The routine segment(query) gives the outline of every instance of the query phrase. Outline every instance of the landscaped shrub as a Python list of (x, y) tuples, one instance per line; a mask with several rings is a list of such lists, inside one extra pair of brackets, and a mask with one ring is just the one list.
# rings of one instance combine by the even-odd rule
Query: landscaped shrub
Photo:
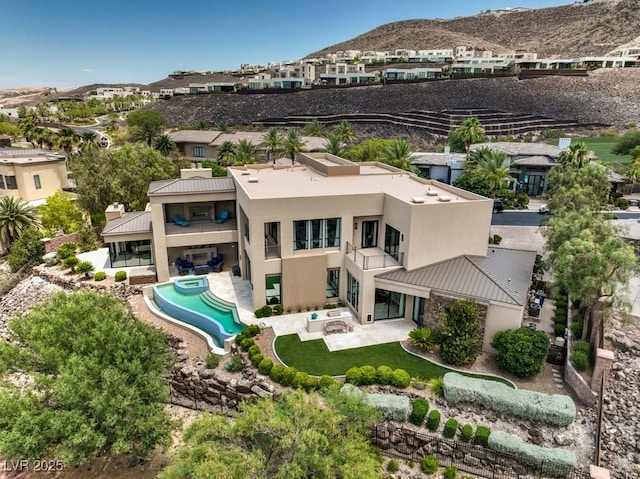
[(558, 448), (545, 448), (538, 446), (524, 443), (520, 438), (511, 434), (501, 431), (496, 431), (489, 436), (488, 441), (488, 447), (493, 450), (507, 453), (515, 455), (526, 462), (540, 469), (540, 472), (560, 477), (566, 477), (569, 472), (576, 466), (577, 459), (574, 453)]
[(412, 411), (409, 419), (411, 423), (417, 426), (422, 426), (423, 423), (429, 408), (429, 404), (427, 400), (419, 398), (413, 401), (412, 406)]
[(114, 278), (116, 282), (121, 282), (127, 279), (127, 275), (126, 271), (123, 271), (121, 270), (116, 272)]
[(260, 333), (260, 328), (258, 325), (254, 324), (248, 326), (242, 330), (240, 334), (246, 337), (253, 337)]
[(375, 367), (369, 365), (361, 366), (361, 385), (370, 385), (375, 383), (377, 378), (377, 372)]
[(348, 383), (345, 383), (340, 390), (340, 394), (353, 398), (361, 400), (367, 395), (358, 387)]
[(411, 377), (405, 370), (401, 369), (396, 369), (393, 373), (391, 384), (396, 387), (401, 388), (405, 388), (409, 386), (411, 381)]
[(67, 242), (69, 243), (63, 243), (58, 249), (56, 253), (57, 258), (62, 261), (67, 258), (75, 255), (75, 252), (77, 248), (77, 243)]
[(326, 390), (340, 385), (340, 382), (337, 381), (332, 377), (328, 375), (322, 375), (319, 380), (319, 389), (322, 390)]
[(450, 418), (446, 421), (443, 432), (443, 436), (447, 438), (452, 439), (455, 437), (457, 430), (458, 425), (458, 421), (454, 418)]
[(205, 360), (205, 364), (208, 369), (214, 369), (218, 366), (219, 362), (219, 356), (215, 354), (211, 353), (209, 353), (206, 358)]
[(500, 244), (502, 240), (502, 236), (498, 234), (494, 234), (492, 238), (492, 244), (497, 245), (499, 245)]
[(262, 313), (263, 314), (259, 317), (268, 317), (272, 316), (273, 312), (273, 310), (270, 305), (266, 305), (259, 309)]
[(286, 369), (287, 368), (283, 365), (278, 364), (273, 366), (269, 374), (270, 379), (275, 382), (279, 384), (281, 384), (283, 375)]
[(444, 479), (454, 479), (457, 477), (458, 473), (458, 469), (454, 466), (449, 466), (445, 468), (444, 475)]
[(578, 316), (580, 317), (574, 316), (573, 320), (572, 318), (571, 330), (574, 337), (578, 338), (582, 336), (583, 328), (584, 325), (582, 316)]
[(376, 380), (378, 384), (385, 385), (391, 384), (393, 377), (393, 369), (388, 366), (382, 365), (377, 368), (376, 376), (377, 374)]
[(514, 373), (517, 377), (528, 377), (539, 373), (542, 367), (548, 351), (549, 345), (549, 338), (546, 333), (539, 331), (535, 331), (525, 326), (515, 330), (507, 330), (496, 333), (490, 345), (497, 350), (496, 360), (501, 370)]
[(582, 351), (574, 351), (572, 357), (572, 361), (574, 366), (576, 370), (581, 371), (585, 371), (588, 366), (588, 356), (586, 352)]
[(460, 433), (460, 437), (459, 435), (461, 441), (466, 443), (470, 442), (473, 436), (473, 427), (469, 424), (465, 424), (461, 429)]
[(284, 386), (290, 386), (294, 383), (295, 377), (298, 372), (297, 368), (291, 367), (286, 367), (282, 375), (281, 379), (280, 384)]
[(105, 278), (106, 280), (106, 273), (103, 271), (99, 271), (95, 273), (93, 279), (96, 281), (103, 281)]
[(384, 420), (400, 422), (406, 421), (409, 415), (410, 405), (410, 400), (408, 397), (404, 396), (388, 394), (367, 394), (364, 398), (364, 403), (374, 407), (380, 412)]
[(250, 359), (255, 355), (261, 353), (260, 347), (258, 345), (254, 344), (247, 349), (247, 353)]
[(429, 380), (428, 383), (430, 389), (433, 394), (437, 396), (442, 396), (443, 392), (443, 388), (444, 378), (442, 377), (437, 377)]
[(257, 368), (260, 363), (264, 358), (264, 356), (260, 353), (259, 353), (250, 357), (250, 360), (253, 366)]
[(574, 353), (577, 352), (583, 352), (587, 354), (587, 356), (589, 355), (590, 351), (590, 346), (588, 342), (580, 340), (577, 340), (573, 345), (573, 349)]
[(270, 372), (273, 366), (274, 365), (272, 360), (267, 358), (264, 358), (258, 365), (258, 372), (261, 374), (265, 375), (269, 375)]
[(439, 463), (436, 457), (432, 455), (427, 455), (422, 459), (421, 464), (422, 471), (428, 474), (434, 474), (439, 468)]
[(431, 410), (428, 415), (427, 420), (427, 425), (428, 429), (432, 431), (436, 431), (438, 428), (440, 423), (441, 417), (441, 413), (437, 410)]
[(439, 338), (437, 333), (433, 329), (426, 327), (418, 327), (409, 332), (409, 342), (413, 345), (422, 349), (428, 350), (432, 350), (437, 346)]
[(86, 275), (85, 276), (85, 277), (89, 277), (89, 273), (91, 273), (94, 269), (94, 267), (92, 263), (88, 261), (81, 261), (76, 265), (75, 269), (77, 273)]
[(490, 428), (485, 426), (479, 425), (476, 429), (474, 440), (474, 444), (483, 446), (487, 447), (489, 439), (491, 432)]
[[(247, 351), (256, 344), (253, 338), (249, 337), (243, 337), (239, 342), (240, 349), (244, 351)], [(236, 341), (238, 341), (238, 338), (236, 338)]]
[(73, 270), (75, 266), (79, 264), (79, 259), (75, 256), (69, 256), (63, 260), (63, 265), (67, 268), (69, 268)]
[(399, 470), (399, 466), (398, 462), (394, 459), (391, 459), (388, 463), (386, 468), (388, 472), (393, 473), (397, 472)]
[(243, 369), (242, 358), (238, 355), (233, 355), (225, 364), (225, 369), (230, 372), (237, 372), (242, 370)]
[(566, 326), (562, 324), (554, 324), (554, 332), (556, 337), (563, 337), (565, 332)]
[(616, 201), (616, 206), (621, 210), (626, 210), (629, 208), (630, 204), (630, 203), (627, 199), (623, 198), (618, 198)]
[(567, 315), (566, 310), (557, 310), (555, 315), (554, 316), (554, 323), (557, 324), (562, 324), (566, 325), (567, 323)]
[(362, 384), (362, 372), (361, 368), (357, 367), (353, 367), (348, 369), (345, 375), (345, 381), (351, 384), (358, 385)]
[(298, 371), (293, 379), (292, 386), (298, 389), (302, 389), (308, 392), (312, 392), (318, 388), (318, 379), (310, 375), (306, 372)]
[(565, 426), (569, 424), (575, 419), (576, 411), (575, 405), (569, 396), (563, 395), (549, 395), (537, 392), (524, 390), (515, 390), (499, 382), (467, 377), (457, 373), (447, 373), (444, 378), (444, 398), (453, 405), (462, 402), (478, 404), (488, 409), (509, 414), (526, 419), (548, 423), (560, 426)]
[(273, 313), (276, 315), (282, 315), (284, 311), (284, 309), (282, 305), (280, 304), (276, 304), (273, 308)]
[(443, 326), (440, 344), (440, 356), (445, 363), (456, 366), (473, 364), (480, 351), (481, 345), (478, 336), (478, 332), (481, 324), (479, 319), (480, 311), (478, 303), (474, 299), (457, 300), (450, 309), (443, 313)]

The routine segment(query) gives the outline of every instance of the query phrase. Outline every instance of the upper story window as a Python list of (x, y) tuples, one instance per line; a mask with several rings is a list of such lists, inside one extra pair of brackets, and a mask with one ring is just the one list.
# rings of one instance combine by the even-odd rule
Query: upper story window
[(13, 190), (18, 189), (17, 184), (16, 177), (14, 176), (5, 176), (6, 189), (11, 189)]
[(193, 146), (192, 149), (193, 153), (193, 157), (205, 157), (205, 147), (199, 146)]
[(400, 232), (394, 228), (389, 225), (386, 225), (385, 232), (385, 246), (384, 248), (385, 252), (397, 260), (399, 256)]
[(41, 184), (40, 177), (39, 175), (35, 175), (33, 176), (35, 188), (37, 189), (41, 189)]
[(312, 249), (316, 249), (326, 247), (340, 247), (340, 218), (330, 218), (328, 219), (300, 220), (293, 222), (293, 250)]

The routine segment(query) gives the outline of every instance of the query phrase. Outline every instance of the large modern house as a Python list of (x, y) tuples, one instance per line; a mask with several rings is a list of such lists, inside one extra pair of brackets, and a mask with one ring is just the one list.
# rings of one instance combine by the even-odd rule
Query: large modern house
[(295, 165), (266, 164), (229, 168), (230, 176), (213, 178), (209, 169), (183, 170), (181, 179), (155, 181), (149, 187), (149, 211), (125, 214), (119, 204), (110, 206), (103, 237), (109, 245), (114, 265), (154, 265), (159, 282), (186, 272), (185, 261), (190, 273), (210, 272), (207, 263), (221, 254), (225, 271), (232, 269), (252, 284), (254, 309), (267, 304), (282, 304), (284, 310), (294, 312), (321, 308), (327, 303), (344, 303), (360, 324), (399, 318), (411, 319), (420, 324), (438, 323), (442, 312), (458, 299), (470, 297), (481, 303), (485, 349), (496, 331), (519, 326), (523, 317), (536, 252), (488, 248), (492, 210), (492, 200), (379, 163), (354, 163), (326, 153), (303, 153)]

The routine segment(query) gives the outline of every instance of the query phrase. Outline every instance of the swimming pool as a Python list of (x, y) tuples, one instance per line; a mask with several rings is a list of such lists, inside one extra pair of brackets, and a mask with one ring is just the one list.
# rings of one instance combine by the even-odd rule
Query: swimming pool
[(152, 287), (155, 302), (162, 311), (181, 321), (199, 329), (211, 337), (216, 346), (223, 348), (225, 340), (236, 335), (247, 326), (239, 320), (235, 305), (219, 298), (209, 291), (207, 278), (186, 278), (174, 280), (175, 282)]

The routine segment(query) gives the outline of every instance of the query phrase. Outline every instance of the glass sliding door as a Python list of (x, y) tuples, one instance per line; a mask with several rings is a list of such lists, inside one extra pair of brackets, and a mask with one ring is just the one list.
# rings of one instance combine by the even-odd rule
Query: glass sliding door
[(378, 229), (378, 221), (362, 221), (362, 229), (361, 248), (368, 248), (377, 247)]
[(375, 298), (374, 319), (379, 320), (400, 318), (404, 317), (405, 307), (405, 294), (395, 292), (381, 289), (375, 289)]

